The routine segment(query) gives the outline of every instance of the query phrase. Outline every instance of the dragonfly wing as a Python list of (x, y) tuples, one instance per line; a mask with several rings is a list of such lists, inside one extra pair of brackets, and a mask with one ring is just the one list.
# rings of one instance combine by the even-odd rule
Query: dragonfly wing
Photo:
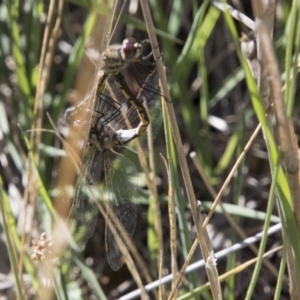
[(136, 192), (136, 169), (134, 165), (131, 161), (120, 155), (116, 155), (110, 152), (110, 158), (111, 166), (106, 175), (107, 177), (107, 184), (109, 184), (110, 199), (108, 205), (106, 228), (106, 236), (107, 258), (112, 269), (116, 271), (123, 265), (124, 261), (123, 257), (126, 253), (128, 248), (128, 241), (126, 237), (124, 237), (124, 231), (126, 232), (129, 238), (131, 238), (135, 230), (136, 224), (136, 206), (135, 202)]
[(73, 208), (69, 218), (70, 226), (70, 230), (75, 242), (81, 247), (83, 247), (94, 231), (97, 219), (98, 209), (96, 203), (99, 198), (99, 189), (98, 185), (101, 178), (101, 174), (102, 152), (97, 150), (94, 146), (90, 146), (84, 157), (82, 167), (79, 175), (77, 181)]
[(159, 130), (162, 123), (161, 99), (162, 95), (159, 85), (159, 79), (156, 69), (150, 74), (149, 74), (144, 83), (138, 95), (138, 99), (143, 103), (146, 102), (149, 110), (149, 114), (152, 134), (152, 138), (155, 138)]

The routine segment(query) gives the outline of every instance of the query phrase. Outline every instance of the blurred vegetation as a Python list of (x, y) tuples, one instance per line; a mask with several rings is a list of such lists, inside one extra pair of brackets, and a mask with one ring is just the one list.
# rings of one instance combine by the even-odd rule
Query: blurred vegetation
[[(60, 173), (59, 162), (64, 153), (60, 148), (55, 126), (65, 109), (83, 98), (93, 84), (95, 61), (93, 53), (105, 49), (107, 26), (103, 25), (110, 13), (111, 1), (39, 1), (6, 1), (0, 4), (0, 192), (2, 227), (1, 247), (0, 272), (5, 275), (0, 294), (9, 298), (41, 298), (46, 293), (49, 298), (68, 299), (115, 299), (138, 287), (136, 276), (141, 275), (143, 285), (171, 272), (171, 246), (176, 248), (176, 261), (179, 271), (196, 237), (196, 232), (177, 158), (176, 150), (167, 116), (154, 142), (154, 151), (159, 209), (158, 214), (154, 201), (155, 195), (142, 184), (135, 199), (138, 204), (138, 222), (133, 241), (148, 267), (136, 274), (125, 265), (115, 274), (109, 267), (105, 257), (104, 233), (105, 221), (100, 212), (95, 231), (83, 253), (72, 256), (72, 268), (57, 267), (60, 272), (52, 272), (52, 261), (44, 263), (43, 267), (31, 261), (31, 239), (37, 239), (44, 230), (51, 239), (54, 214), (53, 201), (56, 195), (55, 184)], [(295, 266), (299, 268), (299, 230), (294, 219), (288, 182), (289, 178), (281, 167), (281, 146), (268, 129), (265, 113), (254, 79), (240, 50), (239, 37), (250, 30), (206, 1), (165, 1), (149, 0), (165, 67), (170, 77), (169, 85), (196, 198), (201, 200), (201, 212), (206, 214), (231, 170), (259, 123), (264, 127), (255, 138), (222, 196), (223, 207), (218, 206), (207, 227), (215, 253), (243, 240), (232, 225), (232, 218), (247, 236), (252, 236), (283, 219), (288, 234), (283, 236), (280, 231), (267, 238), (261, 245), (266, 245), (260, 255), (283, 244), (283, 250), (275, 252), (261, 265), (253, 263), (246, 267), (235, 268), (258, 256), (252, 248), (246, 248), (217, 261), (219, 276), (231, 270), (234, 274), (225, 278), (222, 288), (224, 299), (280, 299), (290, 299), (288, 274), (285, 258), (287, 249), (292, 249)], [(281, 77), (288, 117), (293, 122), (296, 140), (300, 132), (299, 119), (299, 18), (300, 9), (298, 1), (281, 1), (276, 4), (273, 39)], [(125, 36), (134, 36), (138, 41), (148, 38), (140, 7), (136, 1), (126, 2), (109, 42), (121, 43)], [(175, 299), (213, 299), (206, 284), (207, 280), (204, 267), (184, 276)], [(170, 190), (176, 207), (171, 208), (176, 215), (176, 240), (171, 242), (168, 206)], [(251, 3), (247, 1), (231, 1), (236, 9), (253, 19)], [(194, 151), (202, 167), (202, 176), (189, 156)], [(144, 178), (136, 155), (128, 154), (140, 171), (140, 177)], [(169, 282), (161, 292), (165, 300), (172, 287)], [(193, 257), (193, 262), (202, 259), (198, 248)], [(53, 284), (50, 289), (42, 280), (48, 276)], [(159, 296), (157, 291), (150, 294), (151, 299)], [(148, 280), (142, 271), (150, 273)], [(160, 154), (169, 162), (164, 163)], [(158, 264), (162, 257), (163, 265)]]

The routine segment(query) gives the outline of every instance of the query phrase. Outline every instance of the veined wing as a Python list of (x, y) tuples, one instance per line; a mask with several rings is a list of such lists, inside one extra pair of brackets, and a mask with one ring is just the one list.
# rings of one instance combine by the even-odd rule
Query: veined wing
[[(128, 252), (128, 242), (127, 238), (131, 238), (135, 230), (136, 222), (136, 209), (135, 198), (137, 182), (133, 182), (133, 179), (137, 180), (135, 167), (133, 163), (122, 156), (111, 151), (106, 153), (103, 161), (105, 165), (104, 167), (106, 175), (106, 185), (109, 192), (109, 201), (107, 207), (106, 234), (106, 243), (107, 259), (112, 269), (116, 271), (123, 265), (126, 256)], [(162, 119), (161, 112), (161, 103), (160, 99), (162, 95), (159, 91), (158, 76), (155, 69), (147, 77), (137, 97), (138, 101), (147, 105), (152, 123), (153, 138), (155, 137), (161, 124)], [(113, 120), (114, 124), (114, 128), (120, 128), (125, 131), (130, 129), (138, 125), (140, 121), (138, 114), (135, 109), (129, 107), (123, 115)], [(124, 109), (124, 103), (128, 104), (127, 100), (121, 92), (117, 96)], [(146, 146), (146, 134), (138, 138)], [(108, 81), (113, 88), (115, 84), (113, 77)], [(113, 92), (118, 89), (112, 88)]]
[(98, 213), (98, 208), (96, 204), (100, 197), (99, 192), (99, 184), (101, 179), (102, 151), (99, 151), (94, 145), (90, 145), (84, 156), (82, 166), (77, 180), (73, 206), (69, 218), (70, 226), (70, 230), (75, 242), (81, 247), (83, 247), (94, 231)]
[(107, 259), (112, 269), (116, 271), (124, 264), (124, 255), (126, 255), (128, 250), (128, 241), (126, 238), (126, 234), (130, 239), (135, 231), (136, 223), (136, 206), (135, 202), (137, 182), (136, 169), (133, 163), (122, 155), (110, 151), (106, 151), (103, 161), (103, 165), (106, 177), (106, 186), (109, 194), (107, 206), (107, 212), (105, 236), (106, 243)]
[(92, 113), (92, 118), (90, 131), (88, 135), (90, 145), (84, 155), (79, 175), (77, 179), (75, 195), (74, 196), (74, 204), (69, 218), (71, 226), (71, 232), (76, 237), (75, 241), (83, 245), (90, 237), (93, 233), (97, 218), (98, 206), (97, 208), (96, 203), (101, 198), (99, 192), (99, 185), (101, 178), (101, 174), (104, 169), (103, 161), (106, 157), (105, 153), (110, 152), (109, 149), (102, 149), (101, 146), (102, 134), (107, 133), (108, 129), (113, 127), (116, 118), (119, 120), (122, 116), (120, 111), (122, 107), (119, 103), (111, 99), (107, 90), (105, 90), (105, 93), (96, 95), (95, 109)]

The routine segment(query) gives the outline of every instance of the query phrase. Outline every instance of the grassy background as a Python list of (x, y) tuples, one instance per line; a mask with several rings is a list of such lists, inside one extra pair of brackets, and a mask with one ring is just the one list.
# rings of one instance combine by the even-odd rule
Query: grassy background
[[(178, 145), (173, 143), (167, 112), (163, 108), (164, 122), (155, 140), (153, 154), (155, 159), (157, 196), (154, 189), (143, 187), (136, 198), (138, 205), (138, 222), (133, 241), (146, 266), (141, 269), (137, 256), (133, 255), (137, 271), (124, 265), (116, 274), (109, 267), (105, 258), (104, 235), (105, 222), (100, 213), (94, 235), (90, 239), (81, 258), (73, 257), (77, 266), (67, 272), (63, 267), (53, 274), (51, 262), (36, 266), (29, 257), (32, 238), (37, 238), (43, 230), (51, 237), (51, 220), (56, 179), (65, 172), (57, 167), (60, 155), (53, 128), (46, 114), (56, 123), (65, 108), (84, 98), (93, 83), (95, 65), (91, 49), (102, 51), (106, 37), (108, 6), (96, 1), (66, 1), (62, 7), (61, 2), (27, 1), (6, 1), (0, 5), (0, 140), (1, 158), (0, 162), (2, 228), (5, 235), (0, 244), (3, 254), (0, 260), (0, 272), (6, 275), (1, 293), (13, 297), (16, 292), (23, 299), (45, 295), (74, 299), (114, 299), (140, 286), (181, 268), (196, 237), (196, 231), (177, 157)], [(277, 223), (284, 219), (288, 235), (277, 232), (261, 243), (260, 255), (253, 248), (248, 247), (236, 253), (231, 253), (216, 262), (219, 275), (232, 271), (223, 278), (222, 291), (224, 299), (269, 299), (289, 299), (289, 281), (285, 258), (291, 248), (294, 265), (300, 266), (299, 236), (294, 218), (290, 182), (291, 178), (281, 169), (280, 149), (284, 149), (281, 138), (269, 130), (263, 105), (255, 83), (241, 54), (238, 40), (242, 32), (248, 32), (247, 28), (205, 1), (163, 1), (150, 1), (164, 63), (168, 69), (171, 95), (196, 198), (201, 200), (202, 213), (207, 214), (218, 192), (228, 177), (232, 168), (260, 122), (264, 133), (258, 132), (234, 172), (234, 176), (223, 191), (221, 200), (223, 206), (216, 209), (207, 227), (213, 249), (217, 252), (243, 239), (237, 227), (248, 237), (268, 228), (270, 222)], [(274, 46), (281, 77), (287, 116), (292, 122), (297, 137), (299, 133), (299, 81), (297, 77), (299, 48), (299, 2), (286, 1), (277, 4), (274, 25)], [(109, 42), (118, 44), (127, 36), (134, 36), (138, 41), (148, 38), (140, 7), (136, 10), (127, 4)], [(175, 299), (212, 299), (209, 288), (203, 285), (208, 281), (203, 267), (183, 278)], [(236, 1), (234, 6), (252, 19), (253, 13), (250, 3)], [(273, 253), (261, 264), (250, 260), (284, 244), (284, 248)], [(172, 287), (168, 284), (163, 288), (152, 293), (150, 297), (166, 299)], [(201, 164), (202, 173), (189, 156), (193, 151)], [(192, 261), (202, 259), (199, 247), (193, 256)], [(45, 277), (54, 283), (50, 288), (42, 283)], [(298, 284), (297, 271), (290, 273)], [(14, 275), (16, 285), (8, 275), (11, 270)], [(131, 156), (134, 163), (139, 166), (138, 158)], [(169, 218), (170, 212), (176, 215), (176, 220)], [(159, 154), (168, 160), (166, 166)], [(274, 131), (278, 122), (273, 119)], [(46, 129), (52, 132), (43, 132), (39, 129)]]

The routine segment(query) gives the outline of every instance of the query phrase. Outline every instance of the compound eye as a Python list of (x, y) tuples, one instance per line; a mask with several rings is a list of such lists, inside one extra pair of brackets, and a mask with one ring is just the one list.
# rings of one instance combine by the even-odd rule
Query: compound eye
[(131, 37), (128, 37), (128, 38), (124, 40), (122, 44), (122, 48), (124, 59), (131, 59), (139, 56), (141, 47), (142, 46), (138, 43), (137, 43), (135, 39)]

